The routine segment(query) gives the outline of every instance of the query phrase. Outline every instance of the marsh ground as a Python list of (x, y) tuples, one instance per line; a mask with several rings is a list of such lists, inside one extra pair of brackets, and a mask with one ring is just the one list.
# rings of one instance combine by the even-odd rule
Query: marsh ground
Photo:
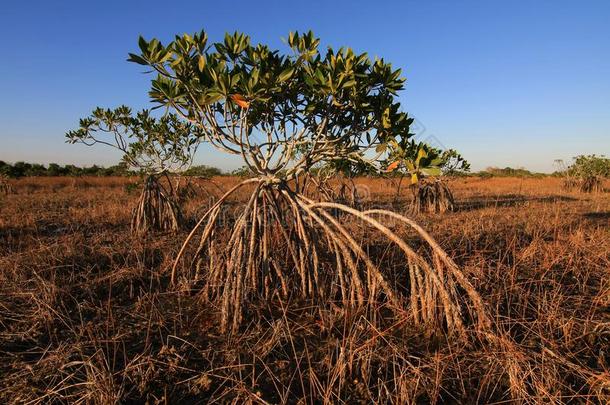
[[(417, 215), (417, 219), (466, 272), (484, 299), (495, 325), (497, 340), (492, 346), (481, 343), (484, 338), (466, 340), (430, 335), (411, 326), (408, 319), (398, 320), (385, 330), (373, 330), (345, 315), (323, 313), (298, 302), (257, 303), (257, 322), (245, 325), (242, 334), (228, 338), (217, 331), (216, 311), (199, 299), (195, 286), (170, 286), (167, 273), (188, 230), (176, 235), (158, 234), (139, 239), (129, 233), (130, 212), (139, 194), (130, 187), (137, 179), (113, 178), (28, 178), (13, 182), (14, 193), (0, 197), (0, 401), (4, 403), (110, 403), (293, 402), (304, 396), (334, 403), (403, 402), (439, 403), (548, 402), (604, 403), (610, 396), (610, 193), (586, 194), (562, 191), (560, 179), (468, 178), (451, 182), (460, 210), (444, 215)], [(236, 178), (214, 178), (215, 186), (203, 180), (186, 204), (186, 216), (193, 221), (219, 192), (240, 180)], [(388, 181), (358, 178), (366, 205), (392, 205), (395, 187)], [(381, 261), (387, 250), (355, 223), (351, 229)], [(404, 210), (407, 189), (393, 209)], [(232, 207), (238, 211), (241, 201), (234, 201)]]

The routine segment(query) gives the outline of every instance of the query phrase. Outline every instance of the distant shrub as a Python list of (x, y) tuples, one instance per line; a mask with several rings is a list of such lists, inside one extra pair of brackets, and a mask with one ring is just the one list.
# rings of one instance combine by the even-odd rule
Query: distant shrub
[(215, 176), (219, 176), (223, 175), (222, 171), (218, 168), (204, 165), (200, 165), (198, 166), (194, 166), (190, 168), (183, 173), (186, 176), (194, 176), (199, 177), (210, 178)]
[(590, 155), (580, 155), (574, 158), (573, 164), (569, 166), (567, 170), (570, 175), (582, 178), (593, 176), (597, 176), (605, 178), (610, 178), (610, 158), (607, 158), (603, 155), (597, 155), (594, 154)]
[(506, 167), (504, 168), (490, 167), (485, 170), (476, 174), (480, 177), (488, 178), (493, 177), (544, 177), (548, 175), (542, 173), (532, 172), (524, 168), (516, 168)]
[(45, 176), (54, 177), (60, 177), (69, 176), (73, 177), (86, 176), (127, 176), (137, 174), (129, 170), (126, 164), (122, 163), (106, 168), (95, 165), (88, 167), (78, 167), (70, 164), (62, 166), (56, 163), (51, 163), (47, 166), (36, 163), (18, 162), (10, 164), (0, 160), (0, 174), (10, 178), (31, 177), (41, 177)]
[(602, 155), (600, 156), (594, 154), (590, 155), (580, 155), (574, 158), (574, 162), (564, 172), (566, 179), (574, 182), (574, 185), (578, 185), (581, 191), (587, 193), (603, 191), (603, 185), (602, 178), (610, 178), (610, 159)]
[(248, 166), (243, 166), (239, 168), (232, 171), (231, 174), (231, 175), (241, 177), (251, 177), (254, 175)]
[(126, 193), (131, 194), (135, 193), (139, 191), (140, 184), (136, 182), (137, 183), (128, 183), (124, 185), (124, 189)]

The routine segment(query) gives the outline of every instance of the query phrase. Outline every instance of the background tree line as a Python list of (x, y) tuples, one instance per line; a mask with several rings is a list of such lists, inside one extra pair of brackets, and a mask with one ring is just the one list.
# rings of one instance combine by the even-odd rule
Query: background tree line
[[(61, 165), (54, 163), (47, 165), (36, 163), (29, 163), (21, 161), (11, 164), (0, 160), (0, 175), (6, 176), (11, 178), (30, 177), (94, 176), (128, 176), (139, 175), (138, 171), (131, 170), (125, 163), (120, 163), (109, 167), (105, 167), (94, 165), (87, 167), (79, 167), (71, 164)], [(225, 175), (220, 169), (203, 165), (198, 166), (193, 166), (183, 173), (183, 175), (201, 177), (208, 177)]]
[[(73, 165), (60, 165), (52, 162), (47, 166), (36, 163), (18, 162), (11, 164), (0, 160), (0, 174), (12, 178), (26, 177), (83, 176), (127, 176), (138, 175), (138, 171), (130, 170), (124, 162), (108, 167), (94, 165), (87, 167), (80, 167)], [(523, 168), (513, 168), (509, 167), (503, 168), (491, 167), (481, 171), (469, 173), (465, 172), (450, 173), (450, 176), (455, 177), (541, 177), (548, 176), (563, 177), (566, 172), (559, 170), (551, 174), (532, 172)], [(190, 168), (182, 174), (187, 176), (206, 177), (229, 175), (247, 177), (251, 174), (245, 166), (229, 172), (224, 172), (219, 168), (203, 165), (198, 165)], [(595, 159), (585, 159), (581, 155), (578, 164), (572, 164), (569, 169), (574, 170), (578, 167), (591, 166), (595, 163), (595, 169), (599, 166), (604, 173), (603, 177), (610, 177), (610, 159), (602, 157)], [(363, 172), (358, 175), (371, 176), (377, 176), (371, 172)], [(391, 172), (390, 176), (397, 175)], [(586, 165), (585, 164), (592, 161), (593, 163)]]

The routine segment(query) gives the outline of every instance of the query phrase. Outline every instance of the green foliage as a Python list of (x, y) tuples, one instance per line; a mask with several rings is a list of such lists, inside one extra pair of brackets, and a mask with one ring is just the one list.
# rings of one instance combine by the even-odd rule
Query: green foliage
[(463, 157), (460, 153), (453, 149), (449, 149), (442, 152), (440, 156), (441, 162), (441, 169), (444, 175), (451, 176), (461, 176), (470, 171), (470, 163), (466, 160)]
[(594, 176), (597, 176), (605, 178), (610, 178), (610, 158), (607, 158), (603, 155), (598, 156), (598, 155), (593, 154), (591, 155), (580, 155), (574, 158), (574, 161), (572, 165), (567, 168), (567, 174), (574, 177), (583, 178)]
[(88, 167), (79, 167), (72, 165), (68, 165), (62, 166), (55, 163), (51, 163), (46, 167), (43, 165), (34, 163), (34, 164), (23, 162), (17, 162), (13, 165), (0, 161), (0, 175), (4, 175), (11, 178), (30, 177), (37, 177), (46, 176), (53, 177), (76, 176), (125, 176), (134, 174), (134, 172), (130, 171), (124, 163), (106, 168), (95, 165)]
[(514, 168), (508, 167), (502, 168), (490, 167), (483, 171), (476, 173), (477, 176), (485, 178), (498, 177), (519, 177), (523, 178), (530, 177), (542, 177), (547, 176), (543, 173), (532, 172), (526, 169), (522, 168)]
[[(291, 52), (286, 54), (262, 44), (252, 44), (249, 37), (241, 33), (227, 34), (222, 42), (209, 44), (207, 34), (203, 31), (193, 35), (183, 34), (165, 46), (158, 39), (139, 39), (140, 52), (129, 56), (130, 61), (151, 67), (156, 76), (151, 82), (150, 98), (160, 107), (171, 108), (184, 119), (199, 126), (213, 146), (229, 153), (242, 155), (250, 171), (261, 176), (292, 178), (322, 162), (346, 159), (353, 162), (366, 161), (364, 151), (377, 147), (382, 151), (389, 140), (408, 138), (411, 120), (396, 100), (397, 92), (403, 89), (404, 81), (399, 70), (380, 59), (372, 60), (365, 54), (358, 54), (349, 48), (329, 49), (324, 53), (318, 49), (320, 40), (311, 33), (290, 33), (287, 41)], [(296, 159), (297, 148), (301, 152)]]
[(128, 183), (124, 185), (124, 189), (126, 193), (130, 194), (134, 194), (140, 191), (141, 185), (137, 183)]
[(16, 178), (28, 176), (41, 176), (46, 174), (46, 169), (42, 164), (33, 163), (33, 164), (20, 161), (11, 165), (7, 163), (3, 162), (0, 165), (0, 174), (13, 178)]
[(422, 178), (429, 177), (437, 177), (445, 175), (454, 175), (465, 172), (470, 171), (470, 164), (456, 151), (452, 149), (442, 150), (430, 146), (422, 142), (417, 143), (413, 140), (403, 139), (400, 141), (393, 140), (389, 142), (389, 150), (388, 157), (385, 163), (387, 172), (395, 172), (403, 175), (408, 173), (411, 177), (411, 183), (416, 185)]
[(96, 144), (102, 144), (113, 147), (123, 152), (123, 161), (130, 167), (149, 174), (155, 173), (183, 171), (191, 165), (194, 154), (202, 138), (201, 131), (189, 123), (185, 123), (174, 114), (167, 114), (158, 119), (152, 116), (148, 110), (144, 110), (133, 116), (130, 108), (126, 106), (121, 106), (113, 110), (98, 108), (94, 110), (91, 116), (80, 120), (80, 127), (76, 130), (66, 133), (67, 143), (82, 143), (89, 146)]
[(193, 166), (186, 170), (182, 175), (189, 176), (193, 176), (206, 178), (210, 178), (215, 176), (219, 176), (223, 175), (222, 171), (218, 168), (204, 165), (200, 165), (196, 166)]
[(379, 171), (375, 169), (375, 167), (365, 161), (353, 161), (346, 159), (341, 160), (338, 159), (327, 162), (315, 170), (320, 173), (324, 173), (326, 176), (339, 174), (345, 177), (350, 178), (361, 176), (375, 176), (379, 174)]

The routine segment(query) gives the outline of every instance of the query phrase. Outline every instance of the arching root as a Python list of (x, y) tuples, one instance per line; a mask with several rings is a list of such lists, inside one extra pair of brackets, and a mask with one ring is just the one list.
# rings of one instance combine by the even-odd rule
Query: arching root
[(202, 194), (211, 199), (216, 199), (217, 197), (225, 192), (222, 187), (215, 182), (210, 178), (204, 177), (187, 176), (183, 177), (178, 177), (178, 178), (174, 187), (176, 198), (176, 200), (182, 203), (192, 199), (196, 198)]
[[(395, 313), (409, 311), (415, 323), (431, 329), (442, 329), (452, 333), (465, 331), (467, 321), (475, 322), (479, 328), (490, 326), (481, 298), (456, 265), (424, 230), (408, 218), (386, 210), (373, 210), (362, 212), (344, 205), (330, 202), (315, 202), (290, 190), (284, 183), (272, 184), (256, 179), (251, 179), (236, 186), (215, 203), (201, 219), (184, 243), (172, 271), (172, 282), (176, 279), (177, 265), (187, 246), (197, 232), (202, 232), (193, 264), (203, 279), (203, 297), (221, 308), (221, 329), (235, 332), (240, 326), (247, 303), (257, 297), (270, 298), (278, 294), (283, 298), (298, 297), (320, 303), (335, 303), (345, 308), (375, 310), (385, 305)], [(343, 224), (343, 219), (356, 219), (364, 227), (375, 230), (396, 247), (404, 262), (404, 271), (408, 273), (408, 282), (402, 292), (393, 288), (379, 265), (373, 262), (360, 243)], [(243, 185), (255, 183), (255, 189), (235, 222), (222, 233), (219, 222), (222, 204)], [(380, 216), (405, 224), (416, 233), (423, 243), (426, 253), (420, 253), (381, 222)]]
[(145, 185), (138, 201), (138, 204), (133, 212), (131, 226), (132, 232), (141, 234), (153, 231), (177, 231), (182, 223), (182, 214), (179, 206), (168, 191), (160, 184), (159, 179), (155, 176), (149, 176), (145, 181)]
[(301, 188), (297, 187), (297, 191), (307, 197), (330, 201), (335, 201), (356, 208), (361, 208), (369, 197), (367, 188), (357, 184), (353, 178), (340, 176), (306, 176)]

